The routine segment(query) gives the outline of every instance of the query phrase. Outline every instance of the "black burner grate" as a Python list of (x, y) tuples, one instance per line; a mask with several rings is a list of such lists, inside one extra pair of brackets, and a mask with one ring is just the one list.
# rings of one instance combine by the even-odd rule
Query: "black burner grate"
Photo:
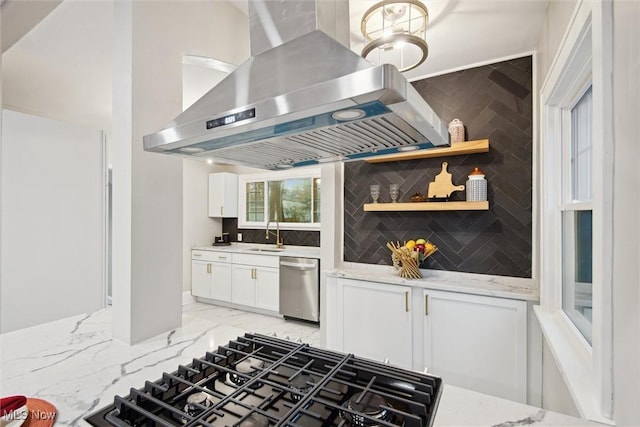
[[(86, 420), (94, 426), (286, 426), (365, 426), (376, 425), (389, 426), (400, 425), (408, 427), (432, 425), (442, 386), (439, 378), (335, 352), (319, 349), (285, 340), (256, 334), (247, 334), (212, 352), (207, 352), (203, 358), (196, 358), (187, 366), (180, 366), (176, 372), (163, 374), (162, 378), (154, 382), (147, 381), (142, 389), (132, 389), (127, 397), (116, 396), (113, 404), (89, 416)], [(370, 407), (375, 403), (379, 410)]]

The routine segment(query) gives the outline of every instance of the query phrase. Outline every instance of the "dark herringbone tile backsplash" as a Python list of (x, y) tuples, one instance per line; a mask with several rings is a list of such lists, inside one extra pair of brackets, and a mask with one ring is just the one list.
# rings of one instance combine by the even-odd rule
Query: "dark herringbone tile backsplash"
[[(268, 241), (265, 237), (265, 229), (238, 229), (238, 222), (237, 218), (223, 218), (223, 232), (230, 234), (231, 241), (236, 241), (238, 232), (243, 233), (243, 242), (252, 243), (258, 243), (275, 244), (275, 236), (271, 235)], [(285, 245), (306, 246), (311, 246), (320, 247), (320, 231), (290, 230), (281, 230), (280, 235)], [(274, 224), (270, 228), (275, 231)]]
[[(489, 153), (376, 164), (356, 162), (345, 163), (345, 261), (378, 264), (391, 264), (390, 254), (384, 243), (388, 241), (401, 241), (423, 237), (438, 245), (439, 251), (427, 260), (422, 267), (435, 269), (531, 278), (532, 239), (532, 65), (530, 56), (422, 80), (412, 83), (446, 124), (456, 117), (465, 123), (467, 140), (490, 139)], [(448, 161), (454, 184), (465, 184), (469, 172), (478, 167), (485, 172), (488, 183), (488, 198), (490, 206), (488, 211), (392, 212), (363, 212), (363, 204), (370, 201), (369, 184), (381, 184), (381, 201), (390, 201), (388, 190), (390, 183), (400, 184), (400, 201), (407, 201), (410, 195), (417, 192), (426, 194), (428, 184), (441, 169), (442, 161)], [(464, 191), (452, 195), (452, 200), (464, 200)]]

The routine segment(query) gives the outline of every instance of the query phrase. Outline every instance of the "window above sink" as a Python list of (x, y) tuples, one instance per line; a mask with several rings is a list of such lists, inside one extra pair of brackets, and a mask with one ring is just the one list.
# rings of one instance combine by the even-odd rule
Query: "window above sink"
[(321, 181), (319, 168), (302, 168), (296, 170), (239, 175), (238, 228), (266, 228), (268, 221), (278, 221), (280, 229), (291, 230), (320, 230), (320, 189)]

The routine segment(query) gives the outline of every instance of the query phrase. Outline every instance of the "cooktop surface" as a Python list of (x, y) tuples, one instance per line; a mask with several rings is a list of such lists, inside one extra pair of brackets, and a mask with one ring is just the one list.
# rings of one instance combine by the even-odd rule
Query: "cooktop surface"
[(115, 396), (114, 403), (85, 418), (93, 426), (352, 426), (432, 426), (442, 389), (442, 381), (438, 377), (407, 370), (341, 353), (315, 348), (308, 345), (263, 335), (246, 334), (184, 366), (180, 365), (175, 372), (165, 373), (156, 381), (147, 381), (141, 389), (132, 389), (127, 397)]

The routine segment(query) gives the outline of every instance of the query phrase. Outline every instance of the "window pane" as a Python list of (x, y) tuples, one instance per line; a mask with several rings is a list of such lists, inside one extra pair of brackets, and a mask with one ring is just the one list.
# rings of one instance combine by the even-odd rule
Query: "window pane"
[(253, 222), (260, 222), (264, 221), (264, 182), (251, 182), (246, 184), (246, 221)]
[(269, 181), (268, 185), (269, 213), (269, 220), (274, 220), (282, 222), (311, 223), (311, 217), (312, 198), (311, 189), (311, 178), (303, 178), (301, 179), (290, 179), (282, 181)]
[(589, 343), (591, 343), (592, 323), (592, 211), (564, 211), (562, 224), (563, 232), (563, 309)]
[(571, 111), (571, 165), (572, 171), (571, 196), (574, 201), (590, 201), (592, 197), (591, 180), (592, 168), (592, 91), (590, 87)]
[(320, 223), (320, 188), (321, 178), (314, 178), (313, 183), (313, 222)]

